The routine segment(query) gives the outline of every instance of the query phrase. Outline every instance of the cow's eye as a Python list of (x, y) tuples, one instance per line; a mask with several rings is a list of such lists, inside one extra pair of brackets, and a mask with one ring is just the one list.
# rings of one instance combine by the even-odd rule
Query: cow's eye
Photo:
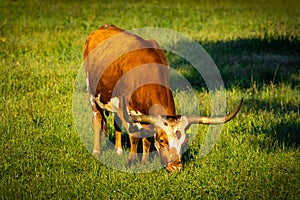
[(165, 138), (161, 137), (163, 138), (159, 138), (159, 142), (162, 147), (164, 147), (168, 145), (168, 142)]

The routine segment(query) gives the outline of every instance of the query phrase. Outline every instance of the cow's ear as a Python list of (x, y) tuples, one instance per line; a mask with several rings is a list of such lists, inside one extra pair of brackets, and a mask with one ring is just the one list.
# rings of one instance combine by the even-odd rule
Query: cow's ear
[(179, 118), (177, 118), (177, 122), (179, 127), (180, 127), (181, 130), (185, 130), (185, 131), (189, 129), (191, 125), (188, 120), (188, 117), (186, 116), (179, 116), (178, 114)]

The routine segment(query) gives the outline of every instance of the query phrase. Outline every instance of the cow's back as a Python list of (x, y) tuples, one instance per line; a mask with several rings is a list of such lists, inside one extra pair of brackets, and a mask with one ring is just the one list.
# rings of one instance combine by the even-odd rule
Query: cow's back
[(90, 34), (86, 40), (84, 47), (84, 52), (83, 54), (85, 59), (92, 50), (103, 41), (113, 36), (114, 35), (124, 31), (124, 30), (112, 25), (103, 25), (98, 29)]

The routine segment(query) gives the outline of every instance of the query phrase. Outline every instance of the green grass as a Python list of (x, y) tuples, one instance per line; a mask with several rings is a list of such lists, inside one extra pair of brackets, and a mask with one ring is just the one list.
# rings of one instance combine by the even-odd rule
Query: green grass
[[(187, 199), (300, 199), (300, 120), (299, 116), (300, 92), (299, 49), (300, 23), (299, 3), (295, 1), (217, 1), (213, 3), (209, 1), (146, 2), (94, 2), (74, 1), (67, 2), (53, 1), (1, 1), (0, 14), (0, 136), (0, 199), (71, 199), (75, 198), (94, 199), (168, 199), (172, 198)], [(224, 125), (219, 139), (210, 153), (204, 159), (199, 156), (208, 127), (201, 126), (184, 158), (185, 171), (169, 174), (164, 170), (158, 170), (148, 173), (125, 173), (110, 168), (93, 158), (76, 131), (72, 110), (73, 89), (78, 70), (82, 65), (82, 50), (85, 39), (90, 33), (101, 25), (111, 23), (126, 29), (145, 27), (159, 27), (172, 29), (180, 32), (201, 43), (215, 61), (221, 73), (227, 90), (228, 110), (232, 110), (242, 96), (246, 99), (241, 111), (234, 120)], [(200, 99), (199, 110), (201, 114), (210, 115), (210, 96), (201, 78), (190, 68), (187, 62), (168, 54), (171, 66), (183, 74), (195, 88), (195, 92)], [(175, 95), (181, 96), (180, 88)], [(186, 101), (190, 101), (187, 94)]]

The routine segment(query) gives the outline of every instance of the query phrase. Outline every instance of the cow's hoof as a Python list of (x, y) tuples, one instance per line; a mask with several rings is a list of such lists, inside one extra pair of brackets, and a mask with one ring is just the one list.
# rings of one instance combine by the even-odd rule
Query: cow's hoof
[(128, 159), (127, 164), (129, 165), (127, 166), (135, 165), (138, 161), (137, 154), (135, 153), (130, 153)]
[(100, 153), (101, 155), (100, 151), (93, 150), (92, 156), (98, 159), (99, 157), (100, 159)]
[(142, 161), (140, 161), (144, 164), (147, 164), (149, 161), (149, 156), (143, 156), (142, 159)]
[(117, 154), (118, 155), (122, 155), (123, 153), (123, 149), (118, 147), (115, 147), (114, 151), (116, 155)]

